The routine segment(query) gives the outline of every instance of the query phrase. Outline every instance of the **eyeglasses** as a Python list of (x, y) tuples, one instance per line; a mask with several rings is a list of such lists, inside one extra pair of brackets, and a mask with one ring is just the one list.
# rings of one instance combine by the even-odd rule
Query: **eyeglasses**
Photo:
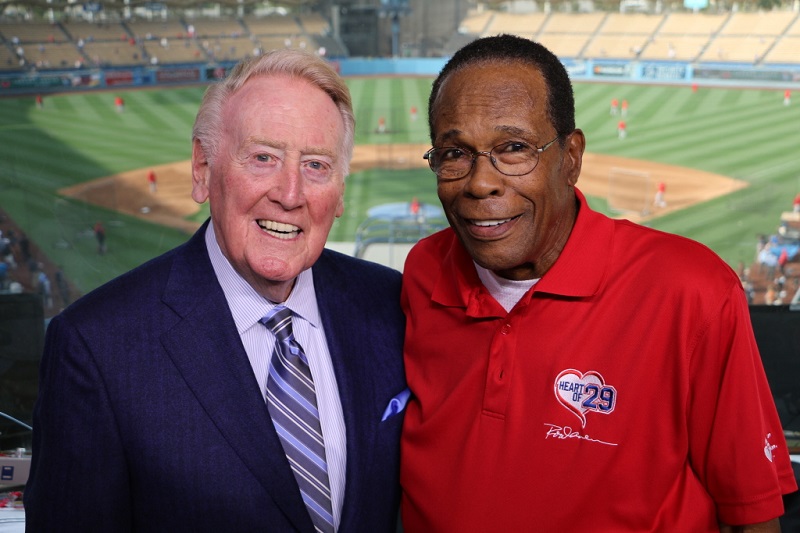
[(556, 142), (559, 136), (540, 147), (531, 146), (523, 142), (517, 141), (506, 142), (494, 147), (489, 151), (480, 151), (472, 152), (463, 148), (449, 147), (431, 148), (422, 157), (427, 160), (432, 171), (441, 179), (458, 179), (467, 175), (472, 169), (478, 156), (483, 155), (487, 156), (494, 167), (504, 175), (513, 176), (521, 176), (532, 172), (536, 167), (539, 161), (539, 155)]

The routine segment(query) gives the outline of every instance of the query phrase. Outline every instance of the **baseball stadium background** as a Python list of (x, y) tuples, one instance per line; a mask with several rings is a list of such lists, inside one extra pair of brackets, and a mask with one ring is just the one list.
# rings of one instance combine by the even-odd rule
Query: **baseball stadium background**
[[(69, 301), (185, 240), (209, 214), (190, 200), (190, 130), (205, 87), (225, 75), (237, 60), (276, 47), (300, 47), (325, 55), (345, 78), (351, 90), (357, 119), (356, 153), (347, 185), (345, 214), (333, 227), (329, 246), (401, 269), (405, 251), (415, 240), (445, 224), (438, 206), (435, 178), (421, 157), (428, 147), (427, 100), (433, 78), (453, 51), (478, 36), (513, 33), (540, 40), (560, 56), (575, 82), (577, 124), (588, 137), (583, 173), (578, 183), (595, 209), (706, 243), (741, 275), (755, 304), (776, 303), (775, 311), (789, 310), (800, 279), (800, 215), (791, 215), (793, 199), (800, 191), (800, 2), (687, 0), (683, 3), (643, 0), (508, 1), (416, 0), (169, 2), (0, 1), (0, 229), (10, 242), (17, 265), (9, 270), (1, 288), (9, 300), (31, 294), (36, 306), (0, 305), (0, 359), (41, 349), (41, 327), (28, 334), (27, 317), (51, 317)], [(782, 318), (780, 350), (800, 355), (800, 321)], [(789, 255), (780, 281), (780, 267), (759, 261), (756, 250), (766, 242)], [(31, 372), (1, 381), (0, 388), (35, 378)], [(94, 228), (99, 222), (105, 229), (105, 250), (99, 250)], [(41, 297), (41, 271), (50, 283), (50, 299)], [(665, 207), (653, 203), (660, 184), (664, 186)], [(29, 241), (29, 257), (22, 258), (22, 235)], [(156, 174), (155, 192), (146, 178), (150, 170)], [(619, 120), (625, 120), (626, 138), (619, 138)], [(415, 199), (423, 209), (410, 216)], [(800, 376), (796, 361), (789, 375)]]

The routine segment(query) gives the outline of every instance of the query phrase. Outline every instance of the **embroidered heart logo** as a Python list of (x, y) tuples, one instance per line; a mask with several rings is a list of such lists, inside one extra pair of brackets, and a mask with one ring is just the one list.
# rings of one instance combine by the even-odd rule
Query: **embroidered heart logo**
[(583, 373), (574, 369), (568, 369), (561, 372), (556, 379), (554, 385), (555, 394), (560, 403), (579, 418), (583, 428), (586, 424), (586, 413), (591, 412), (596, 412), (607, 414), (614, 410), (616, 402), (616, 389), (606, 384), (602, 375), (594, 370)]

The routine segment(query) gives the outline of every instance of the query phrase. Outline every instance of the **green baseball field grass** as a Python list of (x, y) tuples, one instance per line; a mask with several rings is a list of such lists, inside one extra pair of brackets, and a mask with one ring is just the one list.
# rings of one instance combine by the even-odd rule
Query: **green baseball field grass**
[[(82, 293), (186, 240), (186, 233), (58, 195), (58, 189), (117, 173), (190, 158), (190, 128), (204, 89), (200, 86), (169, 89), (73, 93), (45, 96), (43, 109), (37, 109), (33, 97), (0, 99), (0, 205), (50, 258), (61, 266)], [(710, 246), (730, 264), (752, 261), (758, 234), (775, 232), (781, 212), (791, 208), (792, 199), (800, 190), (800, 101), (784, 107), (782, 90), (771, 89), (701, 88), (694, 94), (689, 87), (578, 83), (576, 87), (577, 123), (586, 133), (588, 151), (689, 167), (733, 177), (750, 183), (746, 189), (648, 222), (654, 227), (693, 238)], [(389, 152), (394, 144), (427, 143), (426, 109), (431, 78), (349, 78), (357, 119), (356, 144), (386, 144)], [(370, 207), (389, 202), (407, 201), (416, 195), (422, 202), (437, 203), (433, 174), (409, 165), (407, 169), (356, 172), (348, 178), (345, 215), (334, 224), (331, 241), (353, 241), (356, 229)], [(627, 139), (617, 139), (617, 118), (608, 115), (611, 98), (629, 101)], [(109, 254), (99, 256), (91, 229), (96, 220), (105, 223), (108, 237)], [(605, 198), (590, 198), (593, 208), (608, 212)], [(118, 94), (125, 99), (126, 110), (119, 114), (112, 103)], [(379, 134), (376, 127), (383, 116), (388, 133)], [(418, 119), (412, 120), (411, 107), (419, 109)], [(196, 218), (208, 216), (205, 209)]]

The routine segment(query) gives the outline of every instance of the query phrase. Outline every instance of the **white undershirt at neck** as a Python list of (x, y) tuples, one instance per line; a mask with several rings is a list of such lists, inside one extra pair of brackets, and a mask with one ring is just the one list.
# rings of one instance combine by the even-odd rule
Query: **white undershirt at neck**
[(540, 278), (525, 280), (510, 280), (499, 276), (490, 270), (486, 269), (475, 263), (476, 270), (480, 279), (489, 292), (506, 311), (510, 312), (511, 310), (528, 290), (538, 282)]

